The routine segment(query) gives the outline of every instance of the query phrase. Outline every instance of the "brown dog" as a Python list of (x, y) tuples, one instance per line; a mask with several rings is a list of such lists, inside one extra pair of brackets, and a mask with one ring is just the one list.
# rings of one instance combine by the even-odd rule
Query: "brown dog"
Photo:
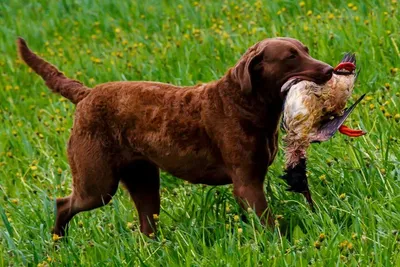
[(272, 162), (277, 152), (278, 128), (283, 102), (281, 87), (288, 79), (296, 77), (322, 84), (332, 77), (332, 67), (309, 56), (307, 48), (299, 41), (289, 38), (276, 38), (264, 40), (252, 46), (232, 68), (219, 80), (195, 86), (181, 87), (155, 82), (111, 82), (99, 85), (91, 90), (80, 82), (67, 78), (53, 66), (30, 51), (23, 39), (17, 39), (20, 56), (35, 72), (41, 76), (52, 91), (60, 94), (77, 105), (73, 128), (68, 145), (68, 157), (73, 177), (73, 191), (70, 196), (57, 199), (57, 216), (54, 233), (63, 236), (68, 223), (75, 214), (102, 206), (108, 203), (115, 193), (120, 181), (126, 186), (137, 208), (142, 233), (149, 234), (155, 231), (154, 214), (159, 214), (160, 209), (159, 178), (159, 168), (189, 182), (213, 185), (233, 184), (234, 195), (242, 206), (250, 205), (265, 224), (273, 225), (273, 219), (264, 194), (263, 184), (268, 167)]

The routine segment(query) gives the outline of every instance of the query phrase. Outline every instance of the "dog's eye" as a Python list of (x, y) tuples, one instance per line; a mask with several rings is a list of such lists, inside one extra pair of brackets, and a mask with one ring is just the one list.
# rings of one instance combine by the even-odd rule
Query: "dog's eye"
[(294, 59), (298, 56), (294, 53), (293, 53), (287, 58), (290, 59)]

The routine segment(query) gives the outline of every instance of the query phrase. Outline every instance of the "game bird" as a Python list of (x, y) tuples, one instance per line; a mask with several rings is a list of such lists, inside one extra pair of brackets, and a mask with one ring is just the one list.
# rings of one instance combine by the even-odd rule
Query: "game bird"
[(282, 86), (282, 93), (287, 94), (285, 100), (282, 125), (287, 134), (284, 139), (285, 145), (286, 168), (285, 173), (282, 178), (287, 181), (289, 191), (297, 192), (303, 194), (313, 209), (313, 203), (308, 185), (306, 173), (306, 151), (312, 142), (321, 142), (326, 141), (335, 134), (337, 130), (341, 133), (351, 137), (359, 137), (366, 133), (361, 130), (353, 130), (343, 124), (346, 119), (365, 95), (363, 95), (350, 107), (345, 109), (346, 103), (353, 91), (354, 85), (359, 72), (356, 72), (356, 58), (354, 54), (347, 53), (339, 64), (334, 69), (334, 73), (331, 79), (323, 85), (319, 85), (310, 81), (302, 80), (295, 78), (288, 81)]

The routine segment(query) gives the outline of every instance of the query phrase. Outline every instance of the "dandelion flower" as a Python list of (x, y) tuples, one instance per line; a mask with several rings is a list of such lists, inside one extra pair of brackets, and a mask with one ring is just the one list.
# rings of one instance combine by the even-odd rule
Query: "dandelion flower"
[(130, 222), (127, 223), (127, 228), (132, 230), (134, 228), (134, 224)]
[(339, 244), (339, 247), (341, 250), (347, 247), (348, 243), (348, 241), (346, 240), (342, 242)]
[(55, 243), (56, 242), (62, 238), (58, 235), (56, 234), (53, 234), (52, 239)]
[(319, 236), (319, 241), (321, 242), (325, 240), (326, 236), (324, 233), (321, 233)]
[(347, 245), (347, 249), (350, 251), (352, 251), (354, 248), (353, 244), (349, 242)]

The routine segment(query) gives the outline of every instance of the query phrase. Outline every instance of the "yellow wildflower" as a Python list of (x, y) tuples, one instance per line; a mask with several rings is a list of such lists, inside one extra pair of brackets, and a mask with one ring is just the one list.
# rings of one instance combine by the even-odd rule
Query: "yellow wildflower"
[(127, 228), (129, 229), (133, 229), (134, 228), (134, 224), (130, 222), (127, 223)]
[(55, 234), (53, 234), (52, 239), (54, 242), (55, 242), (61, 239), (61, 237), (59, 235)]
[(324, 233), (321, 233), (319, 236), (319, 241), (321, 242), (325, 240), (326, 236)]
[(344, 241), (339, 244), (339, 247), (342, 251), (342, 249), (346, 248), (349, 242), (346, 240)]
[(351, 251), (355, 248), (354, 247), (352, 243), (348, 243), (347, 245), (347, 249), (350, 251)]

